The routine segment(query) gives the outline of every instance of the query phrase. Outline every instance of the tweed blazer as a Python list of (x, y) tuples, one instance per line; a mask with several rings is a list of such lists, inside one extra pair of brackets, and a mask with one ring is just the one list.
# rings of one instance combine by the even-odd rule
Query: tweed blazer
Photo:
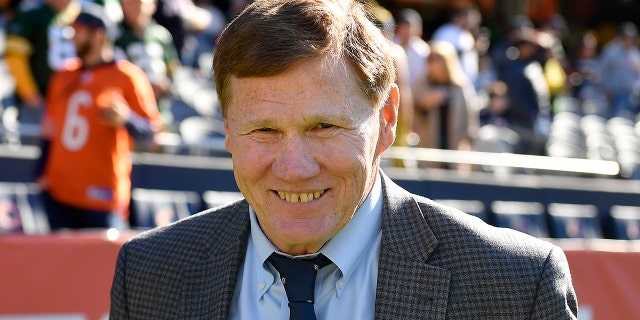
[[(566, 258), (561, 249), (549, 243), (512, 230), (492, 227), (472, 216), (407, 192), (382, 174), (383, 193), (382, 234), (374, 319), (577, 319), (577, 302)], [(224, 207), (208, 210), (170, 225), (144, 232), (124, 244), (119, 254), (111, 292), (110, 319), (227, 319), (239, 271), (242, 266), (250, 230), (248, 203), (243, 200)]]

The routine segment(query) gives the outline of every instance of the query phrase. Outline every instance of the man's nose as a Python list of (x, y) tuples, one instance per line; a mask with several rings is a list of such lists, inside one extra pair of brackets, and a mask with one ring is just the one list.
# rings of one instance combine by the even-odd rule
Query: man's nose
[(273, 172), (279, 177), (285, 180), (292, 181), (297, 181), (307, 179), (318, 174), (320, 170), (320, 165), (316, 159), (312, 144), (303, 137), (295, 135), (285, 138), (279, 151), (275, 158), (272, 168)]

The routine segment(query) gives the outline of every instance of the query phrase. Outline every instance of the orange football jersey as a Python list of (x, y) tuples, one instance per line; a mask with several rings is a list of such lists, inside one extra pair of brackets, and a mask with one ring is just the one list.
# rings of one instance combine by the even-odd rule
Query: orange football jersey
[(110, 105), (116, 93), (124, 98), (133, 112), (142, 117), (148, 119), (159, 128), (161, 121), (152, 87), (143, 71), (129, 61), (123, 60), (90, 68), (82, 68), (79, 60), (74, 60), (52, 77), (47, 97), (47, 105), (42, 128), (43, 138), (51, 140), (44, 176), (49, 183), (48, 190), (57, 201), (80, 208), (109, 211), (116, 210), (125, 218), (127, 218), (131, 184), (130, 177), (132, 167), (131, 153), (134, 143), (124, 126), (117, 128), (104, 123), (99, 116), (100, 110)]

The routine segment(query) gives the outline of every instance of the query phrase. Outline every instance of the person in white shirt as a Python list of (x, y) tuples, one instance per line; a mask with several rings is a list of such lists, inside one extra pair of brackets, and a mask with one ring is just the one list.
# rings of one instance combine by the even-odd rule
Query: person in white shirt
[(427, 60), (430, 50), (429, 46), (426, 41), (422, 38), (423, 34), (423, 22), (419, 13), (413, 9), (402, 9), (396, 16), (396, 30), (394, 40), (396, 43), (403, 47), (406, 53), (409, 69), (409, 81), (412, 88), (415, 88), (426, 76), (428, 71)]
[(433, 41), (445, 41), (451, 43), (456, 49), (463, 70), (469, 79), (474, 85), (477, 84), (479, 64), (479, 55), (476, 46), (476, 40), (473, 31), (477, 30), (480, 24), (481, 16), (477, 9), (470, 7), (464, 7), (454, 11), (449, 22), (441, 26), (435, 30), (431, 39)]

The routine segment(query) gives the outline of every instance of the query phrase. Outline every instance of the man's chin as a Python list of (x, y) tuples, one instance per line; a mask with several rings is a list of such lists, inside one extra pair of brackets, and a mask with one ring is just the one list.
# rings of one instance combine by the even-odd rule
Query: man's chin
[(310, 222), (302, 222), (286, 223), (286, 228), (279, 229), (271, 240), (281, 251), (294, 254), (288, 251), (295, 251), (295, 256), (296, 255), (311, 253), (318, 251), (330, 237), (328, 234), (330, 232), (324, 232), (325, 226), (315, 221), (314, 223)]

